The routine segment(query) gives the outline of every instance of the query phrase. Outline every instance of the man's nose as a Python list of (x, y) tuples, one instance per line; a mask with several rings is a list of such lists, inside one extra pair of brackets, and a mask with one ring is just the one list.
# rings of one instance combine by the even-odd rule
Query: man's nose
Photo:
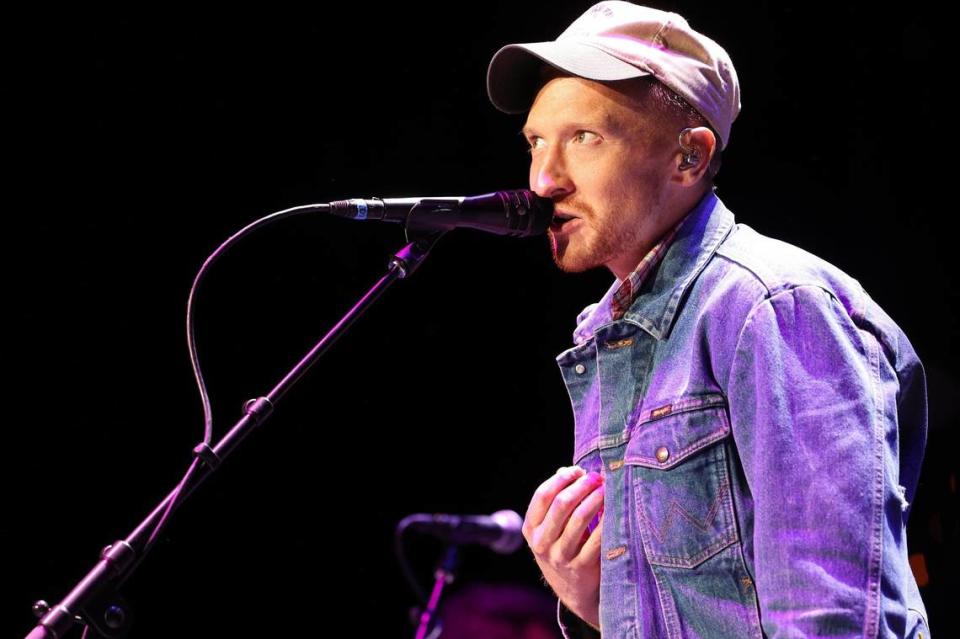
[(572, 191), (572, 182), (568, 176), (564, 162), (556, 151), (550, 150), (538, 161), (531, 166), (530, 185), (531, 190), (541, 197), (550, 198)]

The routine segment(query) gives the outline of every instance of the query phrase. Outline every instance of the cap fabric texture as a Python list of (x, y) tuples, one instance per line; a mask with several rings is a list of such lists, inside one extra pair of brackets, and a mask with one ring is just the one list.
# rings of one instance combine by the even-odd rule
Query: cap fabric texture
[(605, 1), (594, 5), (576, 20), (554, 41), (506, 45), (492, 57), (487, 74), (487, 93), (495, 107), (507, 113), (521, 113), (529, 109), (540, 85), (539, 68), (545, 62), (573, 75), (596, 81), (614, 81), (651, 75), (682, 97), (707, 120), (721, 138), (721, 148), (725, 148), (729, 140), (731, 127), (741, 108), (738, 79), (730, 57), (718, 43), (691, 28), (681, 15), (620, 1)]

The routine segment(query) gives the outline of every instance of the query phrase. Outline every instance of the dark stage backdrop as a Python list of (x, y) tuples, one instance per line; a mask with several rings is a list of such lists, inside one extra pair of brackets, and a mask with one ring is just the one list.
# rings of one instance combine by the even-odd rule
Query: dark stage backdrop
[[(7, 22), (16, 40), (6, 89), (9, 178), (2, 270), (6, 303), (2, 359), (6, 380), (2, 543), (5, 584), (0, 635), (21, 636), (33, 626), (29, 603), (41, 597), (55, 603), (92, 565), (101, 546), (125, 535), (178, 480), (202, 434), (201, 411), (187, 359), (183, 318), (189, 285), (202, 260), (228, 235), (259, 216), (291, 206), (351, 197), (470, 194), (527, 186), (521, 116), (502, 115), (486, 101), (485, 70), (491, 55), (505, 43), (553, 39), (589, 2), (340, 4), (304, 8), (157, 9), (21, 14)], [(572, 418), (554, 356), (568, 347), (577, 312), (602, 294), (613, 278), (606, 271), (564, 276), (553, 268), (545, 238), (514, 240), (462, 230), (445, 237), (416, 276), (395, 286), (187, 504), (124, 591), (139, 615), (133, 637), (273, 636), (413, 636), (406, 612), (414, 602), (393, 556), (393, 525), (412, 512), (487, 513), (508, 507), (523, 513), (534, 488), (572, 455)], [(926, 553), (933, 632), (954, 624), (943, 593), (956, 586), (956, 514), (948, 485), (957, 443), (957, 292), (952, 226), (955, 161), (942, 71), (937, 69), (936, 13), (801, 2), (660, 2), (727, 47), (739, 73), (744, 101), (718, 181), (720, 196), (743, 223), (817, 253), (857, 277), (910, 336), (930, 375), (931, 427), (928, 460), (911, 530), (913, 549)], [(400, 227), (301, 216), (255, 234), (217, 264), (197, 299), (197, 332), (219, 436), (234, 422), (245, 399), (264, 393), (384, 271), (388, 257), (404, 243)], [(539, 586), (534, 563), (526, 551), (507, 557), (467, 548), (458, 583), (510, 581)], [(441, 545), (417, 538), (410, 548), (422, 580), (428, 580)]]

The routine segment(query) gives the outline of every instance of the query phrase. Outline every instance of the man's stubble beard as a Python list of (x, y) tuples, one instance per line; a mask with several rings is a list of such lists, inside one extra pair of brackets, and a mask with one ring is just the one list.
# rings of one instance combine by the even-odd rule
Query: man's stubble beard
[[(553, 261), (562, 272), (577, 273), (604, 266), (617, 257), (633, 250), (642, 242), (642, 224), (639, 219), (618, 229), (613, 219), (609, 217), (598, 223), (594, 216), (585, 216), (581, 221), (581, 227), (589, 225), (592, 232), (588, 238), (583, 238), (584, 228), (578, 229), (577, 234), (582, 236), (572, 243), (569, 237), (560, 242), (549, 228), (548, 233)], [(662, 193), (658, 188), (646, 206), (648, 215), (660, 205)], [(571, 243), (577, 247), (571, 252)]]
[[(603, 266), (619, 252), (636, 240), (635, 233), (629, 233), (629, 237), (621, 236), (607, 224), (596, 227), (591, 219), (590, 227), (592, 232), (586, 240), (579, 237), (573, 240), (569, 237), (559, 240), (551, 229), (547, 231), (554, 263), (561, 271), (569, 273), (578, 273)], [(581, 227), (587, 226), (587, 219), (585, 218), (580, 221)], [(583, 235), (585, 229), (581, 228), (577, 230), (577, 235)]]

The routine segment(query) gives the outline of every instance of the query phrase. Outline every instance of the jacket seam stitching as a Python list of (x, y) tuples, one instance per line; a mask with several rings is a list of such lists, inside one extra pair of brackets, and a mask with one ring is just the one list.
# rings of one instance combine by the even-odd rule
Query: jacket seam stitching
[(873, 438), (874, 455), (873, 498), (872, 502), (873, 512), (870, 551), (867, 580), (868, 598), (866, 604), (864, 624), (864, 638), (877, 637), (879, 626), (880, 604), (880, 589), (882, 561), (882, 532), (884, 516), (883, 503), (884, 482), (883, 465), (883, 408), (879, 356), (879, 344), (876, 339), (867, 339), (867, 345), (870, 356), (871, 371), (873, 378), (874, 411)]

